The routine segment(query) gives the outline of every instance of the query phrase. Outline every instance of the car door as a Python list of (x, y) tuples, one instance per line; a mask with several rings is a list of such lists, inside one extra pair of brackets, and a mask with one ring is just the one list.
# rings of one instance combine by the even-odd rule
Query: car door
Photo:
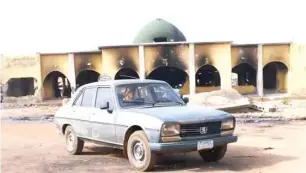
[[(90, 117), (90, 121), (92, 124), (92, 138), (95, 140), (101, 141), (109, 143), (116, 143), (115, 127), (116, 111), (115, 104), (111, 87), (104, 86), (106, 87), (98, 87), (95, 102), (95, 108), (93, 112), (91, 113)], [(101, 106), (105, 106), (108, 101), (109, 103), (109, 107), (110, 107), (112, 111), (110, 111), (106, 109), (101, 109)]]
[(93, 108), (94, 110), (94, 101), (97, 87), (91, 87), (89, 88), (84, 88), (80, 95), (78, 96), (76, 100), (73, 104), (72, 108), (72, 112), (74, 116), (75, 122), (73, 126), (74, 129), (78, 135), (79, 136), (86, 138), (92, 138), (91, 132), (90, 117), (90, 111), (91, 113)]

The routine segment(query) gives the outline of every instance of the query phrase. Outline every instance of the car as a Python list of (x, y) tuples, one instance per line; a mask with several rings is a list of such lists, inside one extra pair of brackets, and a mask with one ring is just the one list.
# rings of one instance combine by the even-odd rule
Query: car
[(227, 145), (237, 141), (238, 137), (234, 133), (236, 122), (235, 118), (228, 113), (210, 108), (192, 105), (188, 105), (188, 97), (180, 97), (169, 84), (163, 81), (154, 80), (126, 79), (124, 80), (112, 80), (95, 82), (81, 86), (67, 103), (60, 107), (54, 116), (54, 121), (60, 134), (64, 136), (66, 140), (66, 149), (69, 154), (74, 155), (81, 154), (84, 146), (84, 142), (92, 142), (115, 148), (122, 149), (124, 154), (128, 159), (133, 168), (139, 171), (148, 171), (152, 170), (158, 158), (161, 154), (175, 153), (181, 153), (197, 151), (204, 161), (211, 162), (216, 162), (223, 158), (227, 150)]

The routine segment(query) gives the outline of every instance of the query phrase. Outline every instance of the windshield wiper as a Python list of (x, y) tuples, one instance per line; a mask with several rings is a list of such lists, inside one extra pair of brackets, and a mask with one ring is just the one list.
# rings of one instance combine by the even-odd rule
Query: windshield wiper
[(176, 103), (182, 105), (183, 105), (183, 103), (178, 101), (168, 100), (166, 101), (157, 101), (154, 103)]
[(152, 104), (153, 108), (156, 102), (149, 102), (137, 100), (132, 100), (130, 101), (123, 101), (123, 103), (141, 103), (148, 104)]

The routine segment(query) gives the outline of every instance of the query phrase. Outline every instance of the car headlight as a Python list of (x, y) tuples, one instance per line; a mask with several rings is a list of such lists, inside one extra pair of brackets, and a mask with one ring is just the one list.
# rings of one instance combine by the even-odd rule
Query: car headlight
[(229, 118), (228, 118), (222, 121), (221, 129), (224, 130), (230, 130), (235, 128), (235, 118), (233, 117)]
[(166, 137), (172, 136), (176, 136), (180, 134), (180, 124), (176, 123), (167, 123), (163, 125), (161, 131), (161, 136)]

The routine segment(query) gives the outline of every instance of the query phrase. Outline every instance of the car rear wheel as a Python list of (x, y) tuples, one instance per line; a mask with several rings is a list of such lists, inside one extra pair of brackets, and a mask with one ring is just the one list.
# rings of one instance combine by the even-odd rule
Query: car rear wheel
[(156, 154), (152, 152), (149, 146), (148, 140), (144, 132), (142, 131), (135, 131), (130, 137), (127, 144), (127, 153), (130, 164), (137, 170), (140, 171), (150, 171), (154, 166), (156, 162)]
[(200, 156), (202, 157), (204, 161), (209, 162), (216, 162), (220, 160), (224, 157), (227, 150), (227, 143), (226, 145), (215, 147), (214, 148), (209, 150), (205, 150), (199, 151)]
[(82, 152), (84, 145), (84, 141), (82, 140), (77, 137), (75, 132), (71, 126), (67, 126), (65, 132), (66, 146), (66, 150), (67, 150), (69, 154), (74, 155), (80, 154)]

